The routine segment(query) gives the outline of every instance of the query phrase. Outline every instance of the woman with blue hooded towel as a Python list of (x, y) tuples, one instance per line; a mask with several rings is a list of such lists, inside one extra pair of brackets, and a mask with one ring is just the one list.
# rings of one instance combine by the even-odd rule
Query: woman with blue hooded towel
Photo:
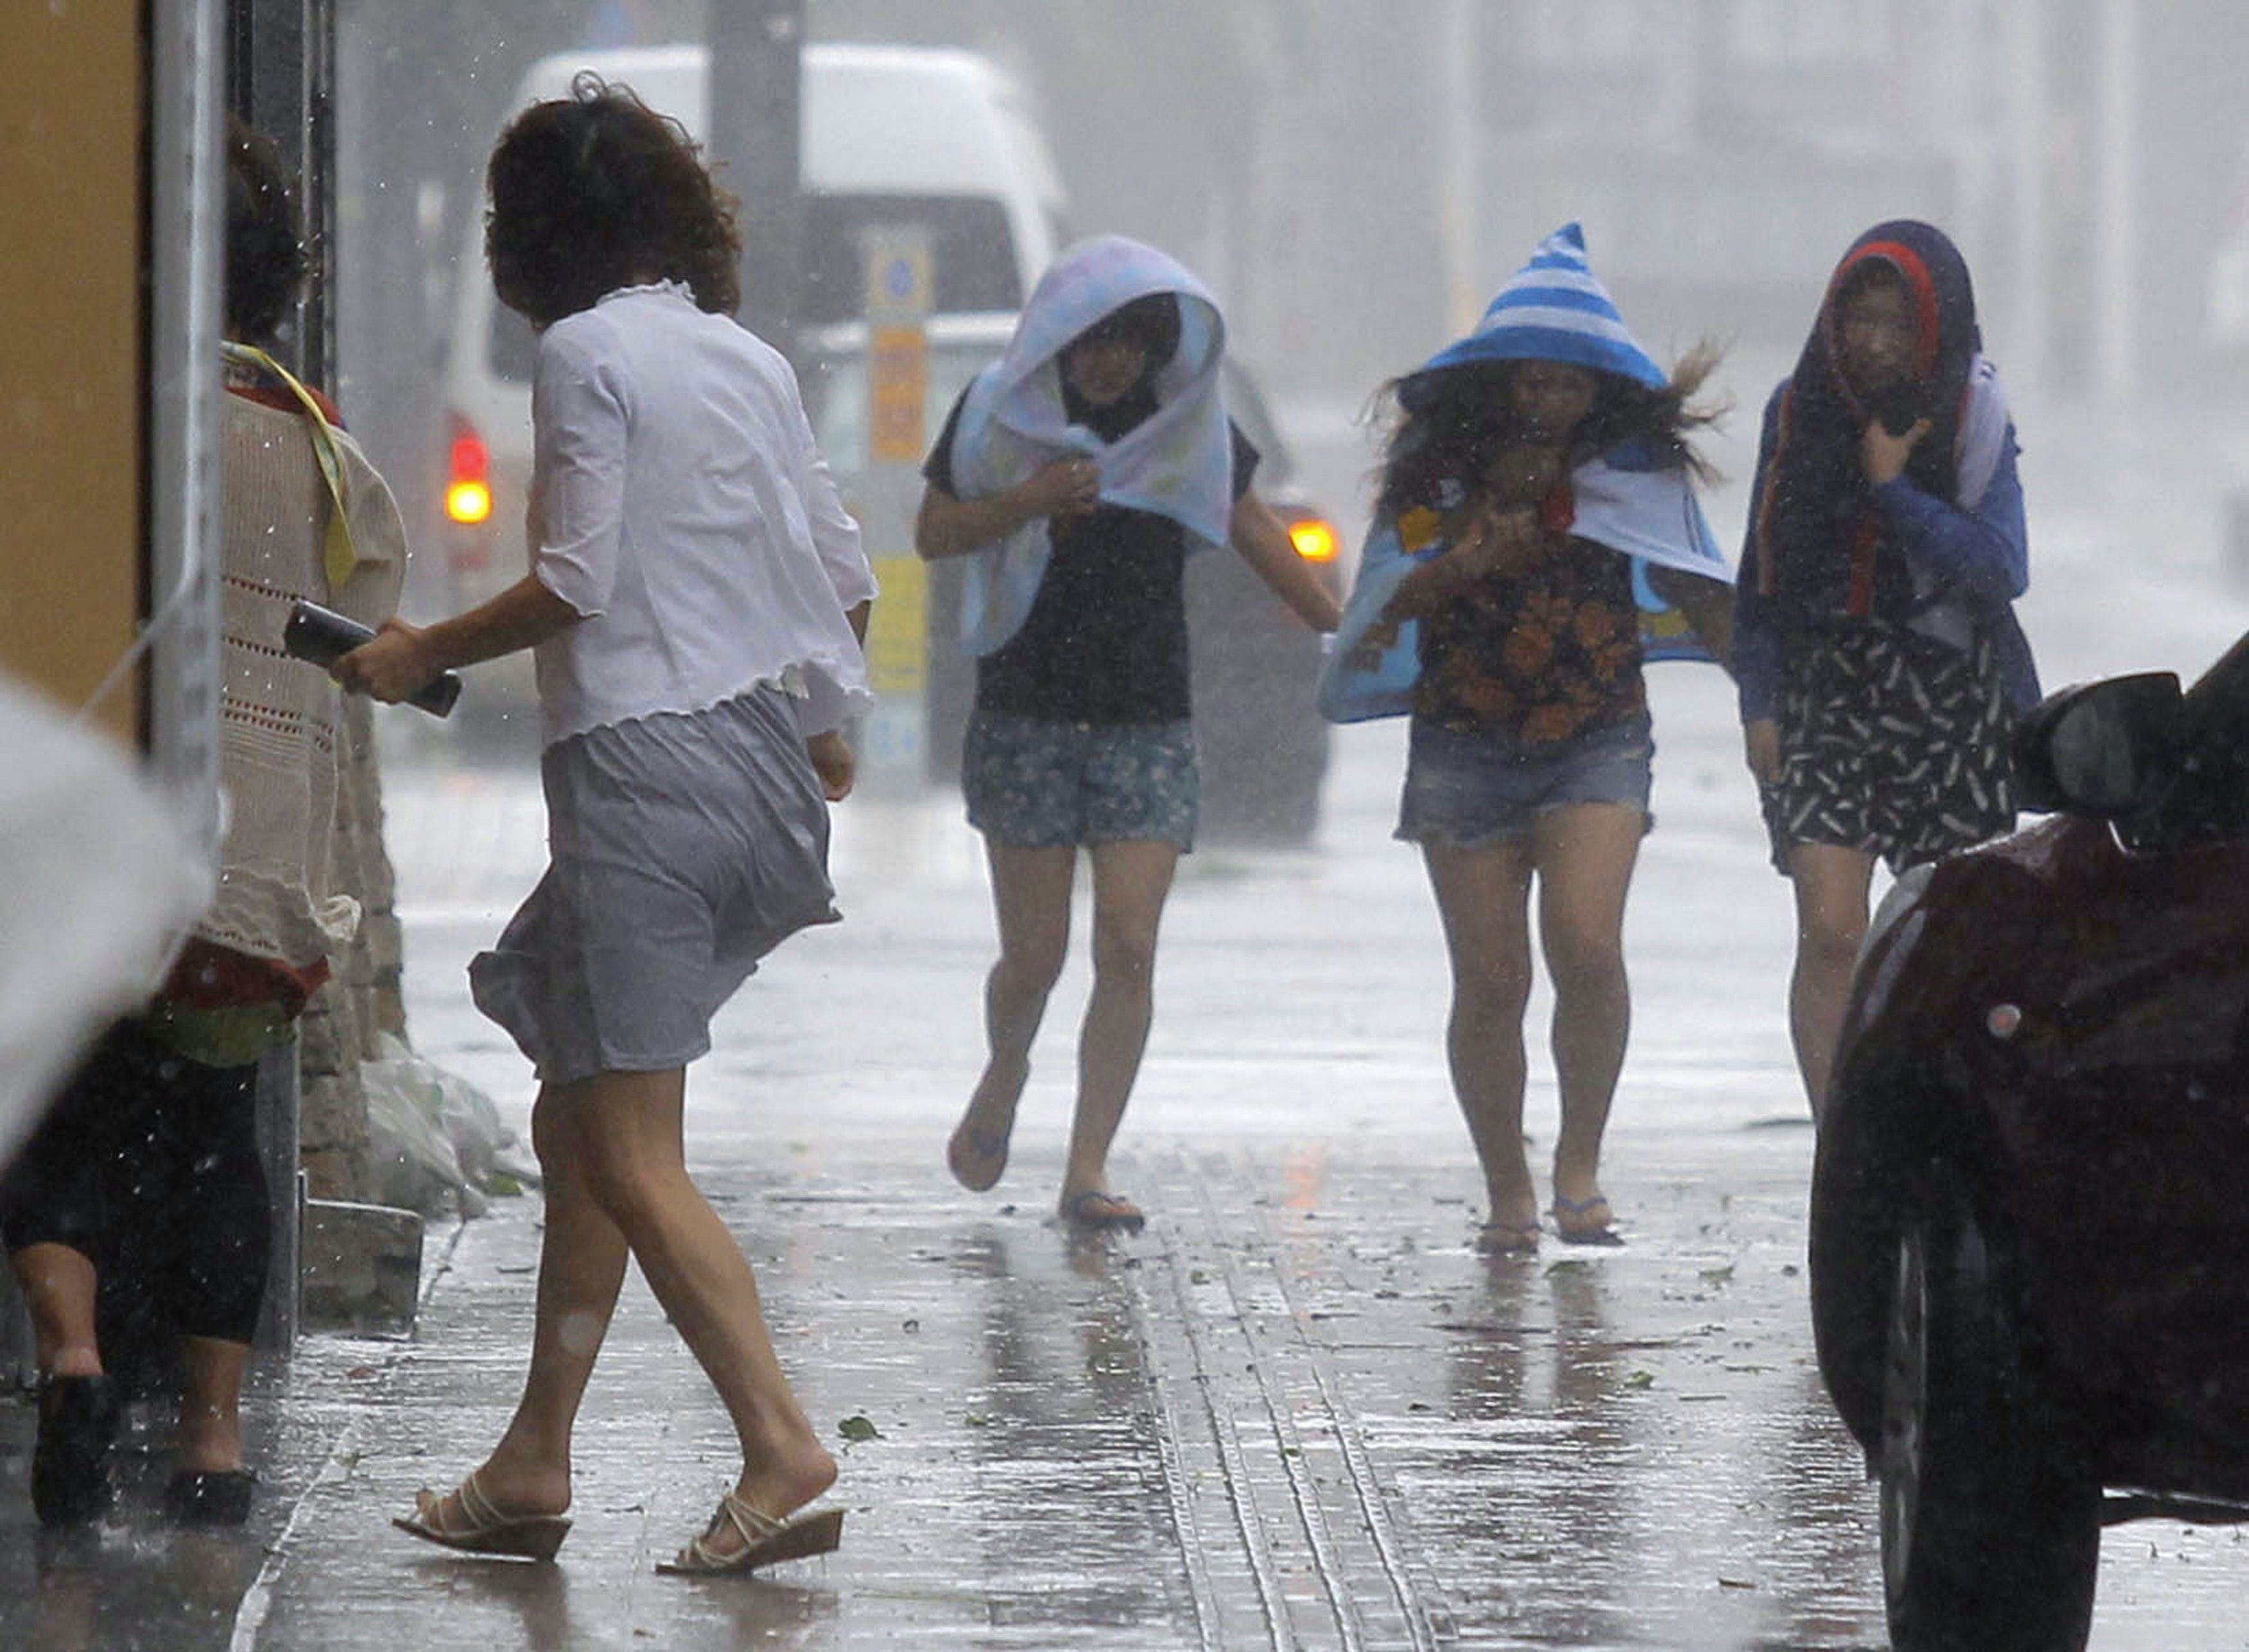
[(1748, 763), (1758, 783), (1775, 864), (1794, 884), (1799, 939), (1789, 1003), (1795, 1051), (1815, 1116), (1823, 1103), (1878, 857), (1897, 872), (2010, 829), (2016, 814), (2007, 755), (2014, 718), (2038, 699), (2035, 665), (2011, 603), (2027, 586), (2027, 537), (2014, 430), (1993, 367), (1982, 354), (1968, 268), (1950, 239), (1929, 224), (1899, 219), (1860, 235), (1838, 266), (1793, 375), (1776, 389), (1765, 410), (1750, 520), (1737, 588), (1738, 678)]
[(1552, 1042), (1562, 1119), (1552, 1164), (1552, 1213), (1561, 1238), (1576, 1243), (1620, 1243), (1598, 1174), (1602, 1138), (1625, 1052), (1630, 1007), (1620, 941), (1626, 895), (1647, 815), (1653, 743), (1642, 670), (1645, 658), (1689, 652), (1723, 660), (1729, 649), (1724, 568), (1690, 485), (1702, 468), (1687, 438), (1708, 416), (1688, 405), (1713, 364), (1703, 352), (1668, 376), (1633, 339), (1586, 260), (1581, 231), (1572, 224), (1548, 237), (1493, 302), (1475, 331), (1390, 387), (1400, 411), (1386, 449), (1375, 523), (1322, 699), (1336, 719), (1411, 711), (1409, 755), (1398, 836), (1421, 844), (1446, 935), (1455, 987), (1447, 1040), (1452, 1078), (1486, 1178), (1488, 1208), (1478, 1244), (1495, 1253), (1535, 1250), (1542, 1230), (1521, 1130), (1526, 1071), (1523, 1025), (1531, 980), (1530, 895), (1538, 886), (1539, 938), (1555, 991)]
[(1151, 1023), (1154, 944), (1178, 856), (1192, 847), (1199, 786), (1191, 726), (1183, 562), (1194, 549), (1230, 543), (1307, 624), (1332, 631), (1336, 602), (1300, 561), (1283, 524), (1249, 490), (1258, 455), (1226, 416), (1218, 381), (1224, 332), (1218, 307), (1196, 277), (1157, 250), (1114, 236), (1074, 247), (1039, 282), (1005, 354), (963, 393), (928, 460), (915, 543), (924, 558), (966, 558), (962, 646), (977, 658), (977, 689), (962, 767), (970, 822), (985, 835), (1001, 948), (985, 989), (989, 1061), (947, 1147), (952, 1173), (972, 1191), (989, 1189), (1002, 1174), (1032, 1043), (1065, 956), (1078, 849), (1092, 860), (1094, 988), (1080, 1036), (1076, 1106), (1058, 1209), (1076, 1228), (1138, 1229), (1143, 1213), (1108, 1187), (1107, 1155), (1131, 1090)]

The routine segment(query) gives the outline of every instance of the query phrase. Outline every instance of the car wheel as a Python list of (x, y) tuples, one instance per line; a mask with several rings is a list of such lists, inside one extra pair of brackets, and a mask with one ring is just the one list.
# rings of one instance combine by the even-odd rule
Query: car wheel
[(2023, 1349), (2005, 1269), (1957, 1175), (1940, 1167), (1927, 1178), (1900, 1236), (1884, 1350), (1881, 1456), (1882, 1562), (1891, 1640), (1899, 1652), (2080, 1652), (2088, 1633), (2099, 1557), (2101, 1486), (2062, 1430), (2053, 1428), (2049, 1406)]

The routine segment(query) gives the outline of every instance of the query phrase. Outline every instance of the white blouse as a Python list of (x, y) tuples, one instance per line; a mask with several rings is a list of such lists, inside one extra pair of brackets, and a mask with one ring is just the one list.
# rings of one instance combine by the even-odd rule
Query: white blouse
[(623, 288), (546, 328), (540, 343), (533, 389), (534, 453), (528, 538), (535, 577), (583, 617), (533, 650), (547, 742), (654, 712), (700, 711), (767, 683), (791, 694), (806, 734), (830, 730), (872, 705), (863, 655), (846, 612), (877, 595), (876, 581), (808, 424), (794, 375), (785, 357), (728, 318), (701, 312), (683, 284)]

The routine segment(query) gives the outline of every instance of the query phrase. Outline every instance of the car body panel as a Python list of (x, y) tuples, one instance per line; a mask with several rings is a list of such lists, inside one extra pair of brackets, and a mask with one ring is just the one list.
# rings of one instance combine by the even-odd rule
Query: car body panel
[(1811, 1244), (1814, 1329), (1823, 1373), (1845, 1421), (1871, 1453), (1880, 1432), (1880, 1336), (1902, 1190), (1916, 1164), (1943, 1157), (1970, 1176), (1984, 1214), (2008, 1239), (2012, 1284), (2048, 1373), (2061, 1384), (2107, 1483), (2188, 1496), (2249, 1497), (2249, 843), (2218, 841), (2134, 849), (2106, 822), (2060, 816), (1940, 864), (1902, 912), (1888, 913), (1860, 960), (1815, 1160)]

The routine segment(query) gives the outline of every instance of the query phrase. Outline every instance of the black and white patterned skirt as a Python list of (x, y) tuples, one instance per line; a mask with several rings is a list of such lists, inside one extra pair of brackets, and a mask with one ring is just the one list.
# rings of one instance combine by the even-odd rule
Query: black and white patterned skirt
[(1777, 780), (1759, 789), (1775, 866), (1786, 874), (1789, 851), (1796, 844), (1835, 845), (1880, 856), (1896, 872), (2012, 829), (2016, 815), (2009, 747), (2013, 729), (1993, 645), (1981, 639), (1969, 656), (1897, 629), (1862, 625), (1800, 634), (1787, 642), (1779, 714), (1780, 763)]

